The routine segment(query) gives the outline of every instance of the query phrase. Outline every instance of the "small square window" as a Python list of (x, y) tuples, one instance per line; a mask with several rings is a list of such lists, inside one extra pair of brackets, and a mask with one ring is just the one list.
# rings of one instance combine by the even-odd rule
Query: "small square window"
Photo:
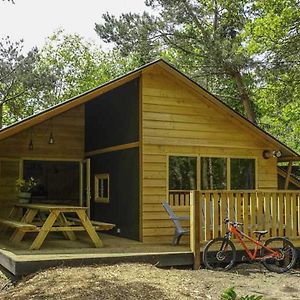
[(109, 203), (109, 174), (96, 174), (95, 177), (95, 202), (105, 203)]

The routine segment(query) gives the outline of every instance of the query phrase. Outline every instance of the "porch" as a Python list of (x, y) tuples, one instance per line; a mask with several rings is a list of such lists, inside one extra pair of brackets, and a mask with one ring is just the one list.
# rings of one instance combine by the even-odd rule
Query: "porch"
[(216, 237), (224, 236), (227, 230), (224, 220), (226, 218), (242, 223), (244, 233), (251, 236), (254, 230), (269, 230), (264, 239), (277, 236), (286, 237), (293, 242), (296, 247), (300, 247), (300, 191), (296, 190), (262, 190), (240, 191), (208, 190), (202, 191), (188, 191), (173, 191), (169, 193), (169, 203), (176, 212), (181, 212), (190, 213), (190, 227), (191, 231), (190, 246), (194, 254), (194, 264), (198, 267), (200, 263), (200, 255), (201, 247), (208, 241)]
[(184, 243), (176, 247), (164, 244), (146, 244), (128, 239), (101, 233), (101, 237), (105, 247), (98, 248), (94, 248), (86, 234), (82, 233), (78, 233), (78, 239), (74, 241), (66, 240), (63, 236), (58, 233), (51, 233), (55, 238), (48, 237), (41, 249), (37, 251), (28, 249), (34, 238), (34, 234), (28, 234), (22, 242), (17, 244), (10, 242), (6, 235), (0, 237), (0, 269), (9, 276), (13, 277), (17, 277), (35, 272), (47, 268), (61, 266), (72, 266), (102, 264), (110, 264), (130, 262), (149, 263), (164, 267), (168, 266), (193, 265), (193, 256), (188, 243)]
[[(223, 236), (226, 232), (226, 227), (223, 221), (226, 218), (240, 222), (244, 224), (244, 233), (249, 234), (255, 230), (263, 230), (265, 229), (269, 231), (266, 237), (281, 236), (285, 236), (292, 240), (296, 246), (300, 246), (300, 190), (263, 190), (241, 191), (208, 190), (202, 191), (186, 191), (170, 191), (169, 196), (169, 203), (176, 212), (185, 212), (189, 214), (191, 210), (191, 205), (195, 205), (195, 201), (199, 202), (200, 211), (194, 218), (199, 218), (201, 226), (199, 233), (201, 243), (208, 241), (219, 236)], [(195, 221), (192, 217), (190, 226), (192, 226)]]

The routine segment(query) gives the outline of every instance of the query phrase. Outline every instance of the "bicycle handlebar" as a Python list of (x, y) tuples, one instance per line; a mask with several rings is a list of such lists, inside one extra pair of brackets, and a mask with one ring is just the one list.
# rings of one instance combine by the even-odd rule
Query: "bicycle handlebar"
[(235, 226), (243, 226), (244, 224), (239, 222), (233, 221), (231, 221), (227, 218), (225, 218), (224, 221), (225, 224), (229, 223), (230, 225)]

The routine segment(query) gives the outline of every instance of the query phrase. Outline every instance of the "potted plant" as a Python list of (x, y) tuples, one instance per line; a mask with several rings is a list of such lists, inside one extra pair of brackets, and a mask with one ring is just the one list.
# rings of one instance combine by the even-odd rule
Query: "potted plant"
[(25, 180), (20, 178), (16, 180), (16, 186), (19, 193), (18, 196), (20, 204), (21, 203), (29, 203), (31, 196), (32, 189), (38, 184), (37, 180), (36, 180), (32, 177), (28, 178), (30, 179)]

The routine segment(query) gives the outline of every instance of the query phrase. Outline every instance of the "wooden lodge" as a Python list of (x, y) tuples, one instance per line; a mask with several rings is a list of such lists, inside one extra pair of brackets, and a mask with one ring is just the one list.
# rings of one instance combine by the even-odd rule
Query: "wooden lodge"
[[(270, 230), (270, 235), (287, 235), (300, 245), (300, 195), (298, 189), (300, 185), (296, 177), (292, 177), (292, 162), (299, 160), (298, 154), (241, 116), (163, 60), (158, 60), (121, 77), (1, 130), (0, 135), (0, 213), (2, 217), (7, 217), (13, 205), (19, 201), (15, 185), (16, 179), (33, 177), (39, 182), (32, 192), (31, 201), (35, 203), (51, 203), (84, 206), (88, 207), (88, 214), (92, 220), (112, 223), (116, 225), (110, 232), (113, 236), (141, 242), (145, 245), (156, 244), (171, 244), (174, 227), (161, 203), (167, 200), (177, 215), (187, 215), (190, 211), (190, 190), (200, 190), (202, 229), (200, 239), (205, 241), (226, 232), (221, 220), (227, 216), (244, 222), (250, 230), (262, 227)], [(286, 168), (278, 168), (279, 163), (286, 162)], [(188, 243), (188, 237), (184, 237), (182, 244)]]

